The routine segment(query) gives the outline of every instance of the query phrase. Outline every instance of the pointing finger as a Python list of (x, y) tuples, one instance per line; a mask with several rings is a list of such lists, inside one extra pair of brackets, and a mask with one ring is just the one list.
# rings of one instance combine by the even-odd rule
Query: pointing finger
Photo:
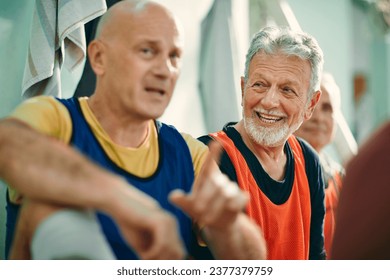
[(223, 150), (221, 145), (216, 141), (210, 141), (212, 142), (208, 145), (209, 149), (209, 152), (205, 160), (202, 168), (194, 185), (194, 190), (195, 190), (201, 186), (204, 185), (205, 180), (206, 180), (212, 175), (214, 171), (218, 169), (216, 162), (219, 162), (221, 155)]

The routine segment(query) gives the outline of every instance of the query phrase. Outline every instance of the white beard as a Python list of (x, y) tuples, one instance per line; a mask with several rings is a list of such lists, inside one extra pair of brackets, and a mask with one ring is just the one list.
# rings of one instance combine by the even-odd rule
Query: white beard
[(279, 145), (283, 145), (285, 141), (287, 141), (288, 137), (292, 134), (299, 128), (303, 121), (303, 117), (295, 124), (291, 127), (289, 127), (287, 122), (282, 122), (281, 126), (275, 127), (264, 127), (258, 124), (259, 120), (255, 113), (249, 117), (244, 116), (243, 121), (244, 119), (244, 126), (246, 131), (251, 139), (258, 144), (268, 147), (274, 147)]

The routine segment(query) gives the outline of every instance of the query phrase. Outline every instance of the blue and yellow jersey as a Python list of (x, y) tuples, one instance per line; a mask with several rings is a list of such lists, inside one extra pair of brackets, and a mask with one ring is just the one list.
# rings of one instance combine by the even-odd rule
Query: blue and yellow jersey
[[(192, 230), (192, 222), (189, 217), (168, 201), (168, 195), (173, 190), (179, 188), (186, 192), (190, 191), (195, 177), (199, 172), (208, 151), (208, 147), (186, 134), (181, 134), (173, 127), (156, 121), (150, 120), (148, 137), (138, 148), (131, 148), (120, 146), (113, 142), (101, 126), (88, 106), (87, 98), (56, 99), (51, 97), (38, 97), (28, 100), (16, 109), (12, 116), (29, 124), (34, 128), (45, 134), (56, 138), (71, 145), (97, 164), (112, 172), (122, 176), (133, 186), (146, 193), (158, 201), (162, 207), (176, 216), (183, 241), (189, 251), (194, 241)], [(123, 239), (114, 221), (104, 213), (98, 213), (98, 217), (107, 240), (115, 253), (118, 259), (133, 259), (137, 257), (132, 250)], [(10, 200), (15, 203), (21, 202), (22, 197), (10, 186), (9, 191)], [(9, 206), (8, 211), (8, 218), (12, 218), (17, 210)], [(8, 221), (7, 235), (12, 235), (12, 221)]]
[[(150, 121), (150, 132), (148, 137), (140, 147), (136, 148), (129, 148), (117, 145), (110, 138), (96, 119), (87, 103), (88, 97), (79, 98), (80, 107), (87, 122), (96, 135), (98, 140), (111, 160), (124, 169), (138, 177), (145, 178), (154, 173), (157, 167), (159, 159), (159, 155), (157, 133), (154, 121)], [(69, 144), (72, 134), (72, 121), (69, 112), (65, 106), (54, 97), (40, 96), (27, 100), (15, 109), (15, 110), (10, 116), (23, 121), (31, 126), (38, 131), (58, 139)], [(186, 142), (190, 151), (194, 168), (195, 176), (199, 173), (208, 151), (207, 146), (185, 133), (180, 133)], [(21, 196), (16, 193), (17, 192), (10, 187), (10, 198), (12, 202), (16, 203), (20, 202)]]

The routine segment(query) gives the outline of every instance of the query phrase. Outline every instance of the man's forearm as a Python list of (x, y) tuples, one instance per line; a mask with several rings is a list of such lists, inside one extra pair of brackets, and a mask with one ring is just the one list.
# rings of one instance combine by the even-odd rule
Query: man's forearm
[(153, 200), (147, 198), (137, 190), (131, 187), (121, 178), (112, 174), (93, 164), (80, 154), (66, 145), (56, 140), (43, 135), (17, 120), (8, 119), (0, 121), (0, 177), (22, 195), (34, 199), (71, 207), (94, 208), (111, 212), (112, 202), (111, 198), (130, 197), (141, 202), (153, 204)]
[(221, 229), (216, 230), (210, 227), (205, 227), (203, 231), (207, 243), (215, 258), (220, 259), (266, 259), (266, 244), (261, 231), (259, 227), (250, 221), (248, 217), (244, 214), (240, 214), (237, 218), (234, 224), (225, 230)]

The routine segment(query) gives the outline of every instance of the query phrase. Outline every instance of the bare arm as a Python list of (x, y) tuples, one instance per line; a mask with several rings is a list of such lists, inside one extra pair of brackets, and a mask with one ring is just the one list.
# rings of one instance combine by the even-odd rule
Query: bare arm
[[(0, 177), (24, 196), (37, 201), (55, 204), (64, 207), (89, 208), (98, 209), (111, 215), (118, 223), (126, 239), (143, 258), (182, 258), (185, 253), (176, 228), (176, 222), (172, 216), (161, 209), (156, 201), (131, 186), (121, 178), (110, 173), (91, 163), (79, 153), (59, 141), (40, 134), (21, 122), (13, 119), (0, 120)], [(161, 230), (164, 234), (158, 234)]]
[(217, 142), (210, 143), (210, 152), (196, 181), (190, 194), (185, 194), (177, 190), (171, 194), (171, 200), (180, 207), (192, 217), (202, 229), (202, 233), (206, 242), (213, 254), (218, 259), (266, 259), (266, 244), (261, 229), (244, 214), (243, 211), (248, 201), (248, 196), (240, 190), (236, 183), (232, 182), (224, 175), (220, 171), (213, 158), (218, 158), (222, 149)]
[(223, 229), (215, 228), (211, 226), (206, 226), (203, 230), (204, 237), (212, 251), (218, 259), (242, 259), (246, 260), (253, 259), (266, 259), (267, 251), (266, 244), (261, 229), (248, 218), (249, 217), (242, 213), (238, 215), (238, 216), (235, 222)]

